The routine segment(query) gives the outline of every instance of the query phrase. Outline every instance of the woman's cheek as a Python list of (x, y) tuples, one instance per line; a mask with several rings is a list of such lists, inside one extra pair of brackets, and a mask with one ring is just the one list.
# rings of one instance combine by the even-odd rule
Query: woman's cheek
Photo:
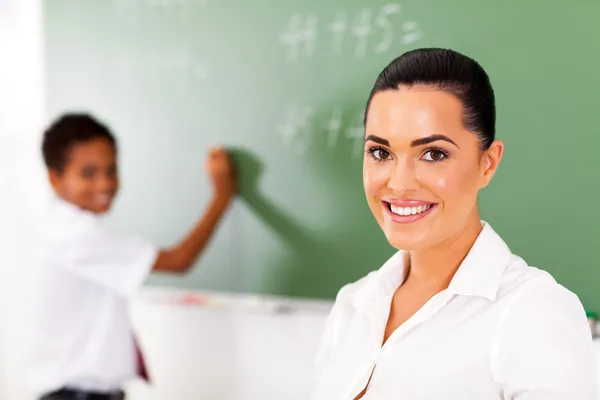
[(366, 194), (370, 196), (377, 196), (379, 193), (381, 196), (381, 191), (387, 187), (387, 183), (389, 180), (389, 168), (374, 168), (373, 166), (369, 166), (364, 169), (363, 176), (363, 180)]

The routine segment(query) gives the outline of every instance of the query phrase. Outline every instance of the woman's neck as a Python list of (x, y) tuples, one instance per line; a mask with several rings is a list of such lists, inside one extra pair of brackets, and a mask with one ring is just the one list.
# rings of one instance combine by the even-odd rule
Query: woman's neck
[(482, 227), (478, 213), (475, 214), (464, 227), (453, 236), (433, 248), (417, 251), (410, 251), (408, 256), (409, 258), (409, 273), (405, 282), (428, 288), (435, 288), (442, 290), (447, 288), (460, 265), (468, 253), (481, 231)]

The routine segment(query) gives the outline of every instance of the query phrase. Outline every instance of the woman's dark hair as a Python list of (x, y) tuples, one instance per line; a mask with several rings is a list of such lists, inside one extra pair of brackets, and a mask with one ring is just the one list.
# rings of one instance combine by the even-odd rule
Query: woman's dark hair
[(69, 152), (74, 145), (100, 138), (107, 140), (116, 150), (116, 139), (110, 131), (107, 126), (100, 122), (89, 114), (81, 113), (69, 113), (61, 116), (56, 120), (45, 130), (42, 145), (42, 152), (45, 163), (48, 169), (61, 172), (66, 165)]
[(463, 123), (465, 128), (477, 135), (482, 149), (487, 149), (495, 139), (495, 99), (493, 90), (488, 76), (482, 67), (474, 60), (453, 50), (436, 48), (426, 48), (409, 51), (403, 54), (391, 62), (379, 75), (369, 96), (364, 117), (365, 125), (372, 97), (379, 92), (390, 90), (398, 90), (403, 86), (410, 87), (416, 85), (432, 86), (455, 96), (461, 101), (464, 111)]

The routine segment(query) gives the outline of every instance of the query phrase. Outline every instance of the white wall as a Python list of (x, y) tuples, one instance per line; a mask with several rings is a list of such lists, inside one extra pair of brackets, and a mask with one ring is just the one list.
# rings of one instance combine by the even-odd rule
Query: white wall
[(0, 398), (10, 400), (27, 400), (26, 363), (30, 298), (28, 278), (35, 255), (34, 243), (43, 205), (48, 193), (44, 184), (42, 164), (38, 154), (40, 130), (43, 125), (43, 93), (41, 47), (41, 27), (40, 23), (41, 3), (37, 0), (0, 0), (0, 375)]

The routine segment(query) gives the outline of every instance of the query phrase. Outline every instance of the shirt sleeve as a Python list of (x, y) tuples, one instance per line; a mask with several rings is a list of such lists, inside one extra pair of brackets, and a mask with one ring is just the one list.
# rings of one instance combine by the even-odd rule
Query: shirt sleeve
[(598, 400), (597, 366), (593, 352), (591, 334), (584, 310), (577, 296), (555, 282), (548, 282), (526, 291), (518, 297), (501, 320), (494, 347), (491, 367), (494, 378), (503, 387), (503, 400)]
[(122, 236), (117, 235), (99, 226), (96, 226), (75, 239), (64, 248), (61, 259), (65, 261), (62, 266), (83, 277), (97, 284), (114, 290), (125, 296), (130, 296), (138, 289), (149, 274), (158, 254), (159, 249), (155, 246), (138, 237)]

